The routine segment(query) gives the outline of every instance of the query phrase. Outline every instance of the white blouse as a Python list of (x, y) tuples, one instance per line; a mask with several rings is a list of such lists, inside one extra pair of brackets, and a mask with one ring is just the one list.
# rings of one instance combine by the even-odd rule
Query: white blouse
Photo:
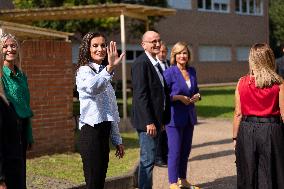
[(190, 79), (185, 81), (187, 82), (186, 83), (189, 89), (191, 88), (191, 83)]
[(116, 99), (115, 92), (111, 84), (111, 81), (113, 74), (109, 74), (105, 68), (98, 74), (99, 65), (95, 63), (90, 63), (92, 67), (96, 69), (97, 73), (88, 66), (82, 66), (77, 70), (76, 80), (77, 90), (79, 94), (80, 108), (79, 129), (86, 124), (93, 126), (104, 121), (111, 121), (111, 138), (113, 145), (122, 144), (122, 140), (119, 131), (118, 124), (120, 120), (118, 110)]

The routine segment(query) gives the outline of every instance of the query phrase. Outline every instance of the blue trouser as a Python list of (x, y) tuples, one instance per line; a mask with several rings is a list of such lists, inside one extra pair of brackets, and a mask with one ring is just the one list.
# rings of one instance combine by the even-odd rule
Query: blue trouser
[(155, 159), (156, 147), (157, 142), (156, 138), (154, 138), (146, 134), (148, 133), (145, 132), (138, 132), (140, 147), (140, 161), (138, 177), (138, 181), (139, 189), (152, 189), (152, 174), (154, 166)]
[(179, 177), (180, 178), (184, 179), (186, 178), (187, 166), (188, 159), (191, 149), (194, 126), (189, 125), (185, 127), (175, 127), (167, 126), (166, 128), (168, 139), (168, 146), (169, 150), (168, 155), (168, 170), (169, 182), (172, 183), (176, 183)]

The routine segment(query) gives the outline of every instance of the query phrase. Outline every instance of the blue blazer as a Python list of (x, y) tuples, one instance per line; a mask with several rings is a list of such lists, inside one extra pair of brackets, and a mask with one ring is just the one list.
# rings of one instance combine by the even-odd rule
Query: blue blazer
[(197, 80), (196, 73), (195, 69), (192, 67), (187, 68), (188, 73), (189, 73), (191, 84), (191, 88), (188, 88), (188, 87), (178, 67), (175, 65), (176, 66), (172, 66), (164, 71), (164, 77), (166, 81), (168, 87), (170, 91), (170, 95), (171, 103), (170, 101), (171, 113), (171, 119), (170, 123), (167, 124), (167, 126), (180, 127), (184, 127), (190, 125), (194, 126), (197, 122), (197, 118), (195, 106), (194, 104), (186, 105), (184, 104), (180, 101), (173, 101), (172, 98), (175, 95), (184, 95), (190, 97), (192, 97), (194, 94), (199, 93), (199, 89), (197, 84)]

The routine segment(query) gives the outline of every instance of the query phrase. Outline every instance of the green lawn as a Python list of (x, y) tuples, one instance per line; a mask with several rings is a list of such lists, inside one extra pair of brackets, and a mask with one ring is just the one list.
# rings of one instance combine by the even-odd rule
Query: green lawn
[(234, 98), (235, 86), (231, 86), (229, 87), (216, 87), (204, 88), (200, 88), (200, 92), (202, 97), (201, 101), (197, 102), (197, 115), (201, 117), (205, 117), (222, 118), (231, 118), (233, 117), (234, 105)]

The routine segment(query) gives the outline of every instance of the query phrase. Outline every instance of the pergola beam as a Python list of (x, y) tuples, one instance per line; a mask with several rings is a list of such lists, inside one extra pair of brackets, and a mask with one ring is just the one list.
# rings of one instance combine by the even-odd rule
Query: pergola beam
[(164, 8), (148, 6), (141, 5), (125, 4), (103, 4), (101, 5), (75, 6), (69, 7), (64, 7), (42, 8), (24, 9), (20, 9), (0, 10), (0, 20), (15, 22), (26, 23), (30, 23), (34, 21), (45, 20), (54, 20), (91, 19), (97, 18), (116, 17), (120, 17), (122, 10), (124, 15), (133, 18), (137, 19), (146, 20), (148, 16), (162, 16), (173, 15), (176, 11), (173, 9)]
[(62, 32), (58, 31), (49, 29), (32, 26), (16, 23), (7, 22), (3, 21), (0, 21), (0, 27), (3, 33), (4, 32), (12, 33), (15, 35), (19, 38), (23, 39), (32, 38), (49, 39), (53, 38), (54, 39), (62, 39), (66, 41), (69, 41), (69, 37), (74, 35), (72, 34), (74, 33)]

